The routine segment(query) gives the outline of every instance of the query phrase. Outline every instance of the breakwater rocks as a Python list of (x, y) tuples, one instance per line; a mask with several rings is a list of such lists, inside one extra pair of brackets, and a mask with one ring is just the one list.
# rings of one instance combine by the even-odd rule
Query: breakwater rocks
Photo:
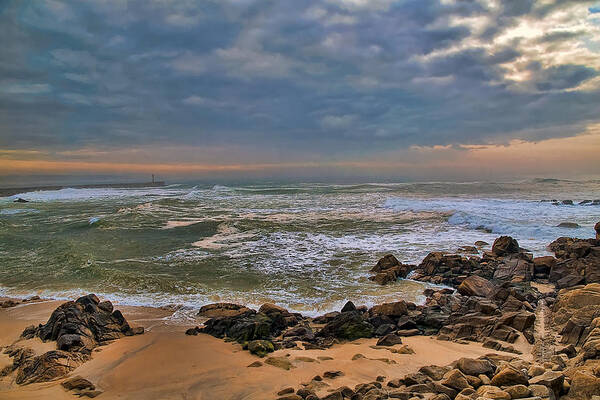
[[(12, 345), (5, 348), (3, 352), (13, 359), (13, 363), (2, 370), (0, 376), (16, 373), (15, 382), (21, 385), (55, 380), (63, 377), (91, 358), (92, 351), (98, 346), (107, 344), (124, 336), (128, 336), (145, 333), (142, 327), (132, 328), (119, 310), (114, 310), (111, 301), (100, 301), (93, 293), (79, 298), (75, 301), (66, 302), (55, 309), (46, 323), (35, 326), (29, 326), (22, 333), (21, 340)], [(42, 354), (38, 354), (27, 346), (28, 340), (38, 338), (45, 342), (56, 341), (56, 350), (49, 351)], [(100, 393), (89, 387), (84, 391), (88, 397), (94, 397)]]

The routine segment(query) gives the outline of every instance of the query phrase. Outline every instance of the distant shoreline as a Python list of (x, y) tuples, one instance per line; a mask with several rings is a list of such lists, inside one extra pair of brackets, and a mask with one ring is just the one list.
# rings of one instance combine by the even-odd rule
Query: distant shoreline
[(157, 181), (155, 182), (127, 183), (117, 183), (95, 184), (71, 185), (36, 186), (24, 187), (0, 188), (0, 197), (8, 197), (16, 194), (37, 191), (59, 190), (69, 188), (83, 189), (98, 188), (131, 188), (154, 187), (162, 187), (166, 185), (164, 181)]

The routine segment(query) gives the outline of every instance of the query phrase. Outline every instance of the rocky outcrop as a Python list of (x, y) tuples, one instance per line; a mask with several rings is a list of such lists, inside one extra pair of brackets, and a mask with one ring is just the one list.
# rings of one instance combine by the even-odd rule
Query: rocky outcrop
[(588, 335), (593, 329), (591, 328), (594, 320), (600, 316), (600, 283), (594, 283), (583, 287), (561, 290), (557, 300), (553, 307), (553, 322), (562, 336), (561, 343), (577, 346), (582, 345)]
[(427, 255), (421, 263), (415, 269), (411, 277), (416, 280), (438, 284), (443, 284), (457, 286), (470, 275), (476, 275), (488, 279), (492, 277), (494, 268), (490, 268), (486, 265), (481, 265), (479, 257), (465, 257), (460, 255), (448, 254), (441, 252), (432, 252)]
[(107, 301), (101, 302), (93, 293), (73, 301), (66, 302), (54, 310), (46, 324), (27, 327), (20, 336), (24, 339), (31, 339), (38, 336), (42, 341), (56, 341), (57, 350), (51, 351), (38, 355), (32, 350), (26, 347), (10, 346), (5, 351), (12, 359), (13, 363), (2, 371), (3, 376), (16, 371), (15, 383), (22, 385), (50, 381), (61, 378), (89, 359), (91, 352), (96, 346), (104, 344), (127, 335), (140, 334), (144, 332), (143, 328), (131, 328), (119, 310), (113, 310), (113, 305)]
[(555, 282), (559, 288), (570, 287), (579, 284), (584, 284), (600, 282), (600, 239), (581, 239), (562, 237), (556, 240), (549, 245), (549, 249), (555, 253), (557, 259), (556, 263), (551, 269), (549, 273), (548, 278), (551, 282)]
[(375, 328), (363, 316), (359, 311), (349, 311), (341, 313), (335, 317), (316, 333), (316, 336), (328, 338), (338, 338), (346, 340), (354, 340), (360, 338), (368, 338), (374, 335)]
[(46, 324), (41, 324), (37, 327), (31, 326), (25, 329), (22, 335), (25, 338), (39, 337), (43, 342), (51, 340), (57, 342), (57, 349), (67, 351), (74, 351), (89, 354), (96, 346), (127, 335), (140, 334), (144, 332), (143, 327), (132, 329), (119, 310), (113, 310), (113, 305), (108, 301), (101, 302), (93, 293), (73, 301), (70, 301), (59, 306), (51, 315)]
[[(449, 366), (424, 366), (416, 373), (412, 373), (399, 377), (392, 377), (388, 380), (382, 376), (371, 382), (357, 384), (352, 388), (345, 386), (335, 389), (328, 389), (328, 393), (323, 397), (318, 397), (313, 389), (324, 388), (320, 384), (321, 376), (315, 377), (312, 382), (305, 383), (297, 390), (295, 396), (300, 399), (345, 399), (360, 400), (401, 399), (458, 400), (481, 399), (509, 400), (514, 399), (556, 399), (569, 393), (568, 398), (575, 400), (592, 398), (590, 394), (598, 390), (592, 387), (589, 375), (585, 378), (587, 385), (579, 384), (577, 395), (585, 393), (589, 397), (570, 397), (573, 392), (573, 387), (576, 377), (569, 377), (566, 373), (541, 367), (541, 373), (535, 376), (528, 375), (527, 370), (533, 370), (531, 363), (519, 359), (490, 354), (476, 359), (463, 359), (456, 361)], [(286, 389), (286, 394), (292, 395), (293, 391)], [(296, 399), (296, 397), (280, 397), (282, 398)], [(578, 379), (585, 380), (578, 375)]]

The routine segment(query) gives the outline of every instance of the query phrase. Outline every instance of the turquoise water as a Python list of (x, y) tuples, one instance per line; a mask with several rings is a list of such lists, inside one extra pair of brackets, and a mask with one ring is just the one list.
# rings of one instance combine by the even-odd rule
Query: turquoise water
[[(196, 308), (208, 302), (231, 301), (254, 305), (269, 301), (310, 314), (336, 309), (349, 299), (361, 304), (370, 304), (399, 298), (420, 302), (423, 285), (407, 280), (383, 288), (367, 280), (368, 270), (382, 255), (391, 252), (402, 261), (416, 263), (433, 250), (456, 251), (458, 247), (482, 240), (490, 243), (501, 234), (513, 235), (525, 247), (537, 254), (546, 254), (546, 245), (558, 236), (592, 237), (594, 223), (600, 220), (600, 206), (558, 206), (539, 200), (562, 199), (584, 200), (600, 198), (600, 181), (574, 182), (551, 180), (539, 180), (516, 183), (480, 183), (458, 184), (431, 183), (339, 185), (323, 184), (268, 184), (239, 186), (173, 185), (161, 188), (123, 189), (72, 189), (25, 193), (0, 200), (0, 291), (5, 294), (22, 296), (34, 294), (63, 298), (89, 292), (99, 293), (123, 303), (155, 305), (178, 304)], [(573, 220), (582, 226), (577, 229), (556, 228), (557, 223)], [(18, 196), (31, 201), (23, 204), (11, 202)]]

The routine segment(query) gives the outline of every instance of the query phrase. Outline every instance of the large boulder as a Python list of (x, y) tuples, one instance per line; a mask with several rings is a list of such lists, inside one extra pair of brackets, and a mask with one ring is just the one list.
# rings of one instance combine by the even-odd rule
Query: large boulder
[(509, 365), (505, 365), (500, 371), (496, 373), (491, 380), (491, 384), (495, 386), (511, 386), (520, 384), (527, 385), (529, 382), (527, 375), (521, 371)]
[(543, 374), (532, 378), (528, 381), (532, 385), (541, 385), (546, 386), (551, 389), (554, 393), (556, 398), (560, 396), (563, 386), (564, 378), (564, 374), (560, 372), (554, 371), (547, 371)]
[(252, 312), (234, 316), (212, 318), (204, 323), (204, 327), (199, 330), (203, 333), (206, 333), (219, 338), (228, 337), (241, 343), (256, 340), (265, 340), (277, 335), (281, 332), (274, 325), (273, 320), (263, 313), (257, 313), (251, 309)]
[(381, 315), (389, 317), (400, 317), (408, 313), (408, 308), (406, 302), (402, 301), (388, 303), (384, 303), (375, 306), (370, 309), (370, 315)]
[(487, 360), (481, 359), (462, 358), (457, 361), (456, 366), (460, 371), (467, 375), (477, 376), (481, 374), (488, 375), (494, 372), (495, 368), (491, 362)]
[(38, 336), (43, 342), (53, 340), (57, 342), (57, 349), (68, 351), (76, 351), (88, 354), (98, 345), (128, 335), (143, 333), (143, 328), (132, 329), (119, 310), (114, 310), (110, 302), (101, 302), (93, 293), (73, 301), (70, 301), (59, 306), (51, 315), (46, 324), (41, 324), (37, 327), (27, 327), (21, 336), (28, 338)]
[(492, 253), (497, 256), (503, 256), (517, 253), (521, 250), (517, 241), (517, 240), (509, 236), (501, 236), (495, 240), (492, 247)]
[(370, 323), (365, 320), (360, 312), (356, 311), (347, 312), (341, 313), (335, 317), (320, 330), (315, 334), (320, 337), (327, 337), (338, 338), (348, 340), (354, 340), (360, 338), (369, 338), (373, 336), (374, 328)]
[(495, 285), (486, 279), (475, 275), (471, 275), (462, 282), (457, 289), (459, 293), (466, 296), (470, 296), (489, 297), (496, 289)]

